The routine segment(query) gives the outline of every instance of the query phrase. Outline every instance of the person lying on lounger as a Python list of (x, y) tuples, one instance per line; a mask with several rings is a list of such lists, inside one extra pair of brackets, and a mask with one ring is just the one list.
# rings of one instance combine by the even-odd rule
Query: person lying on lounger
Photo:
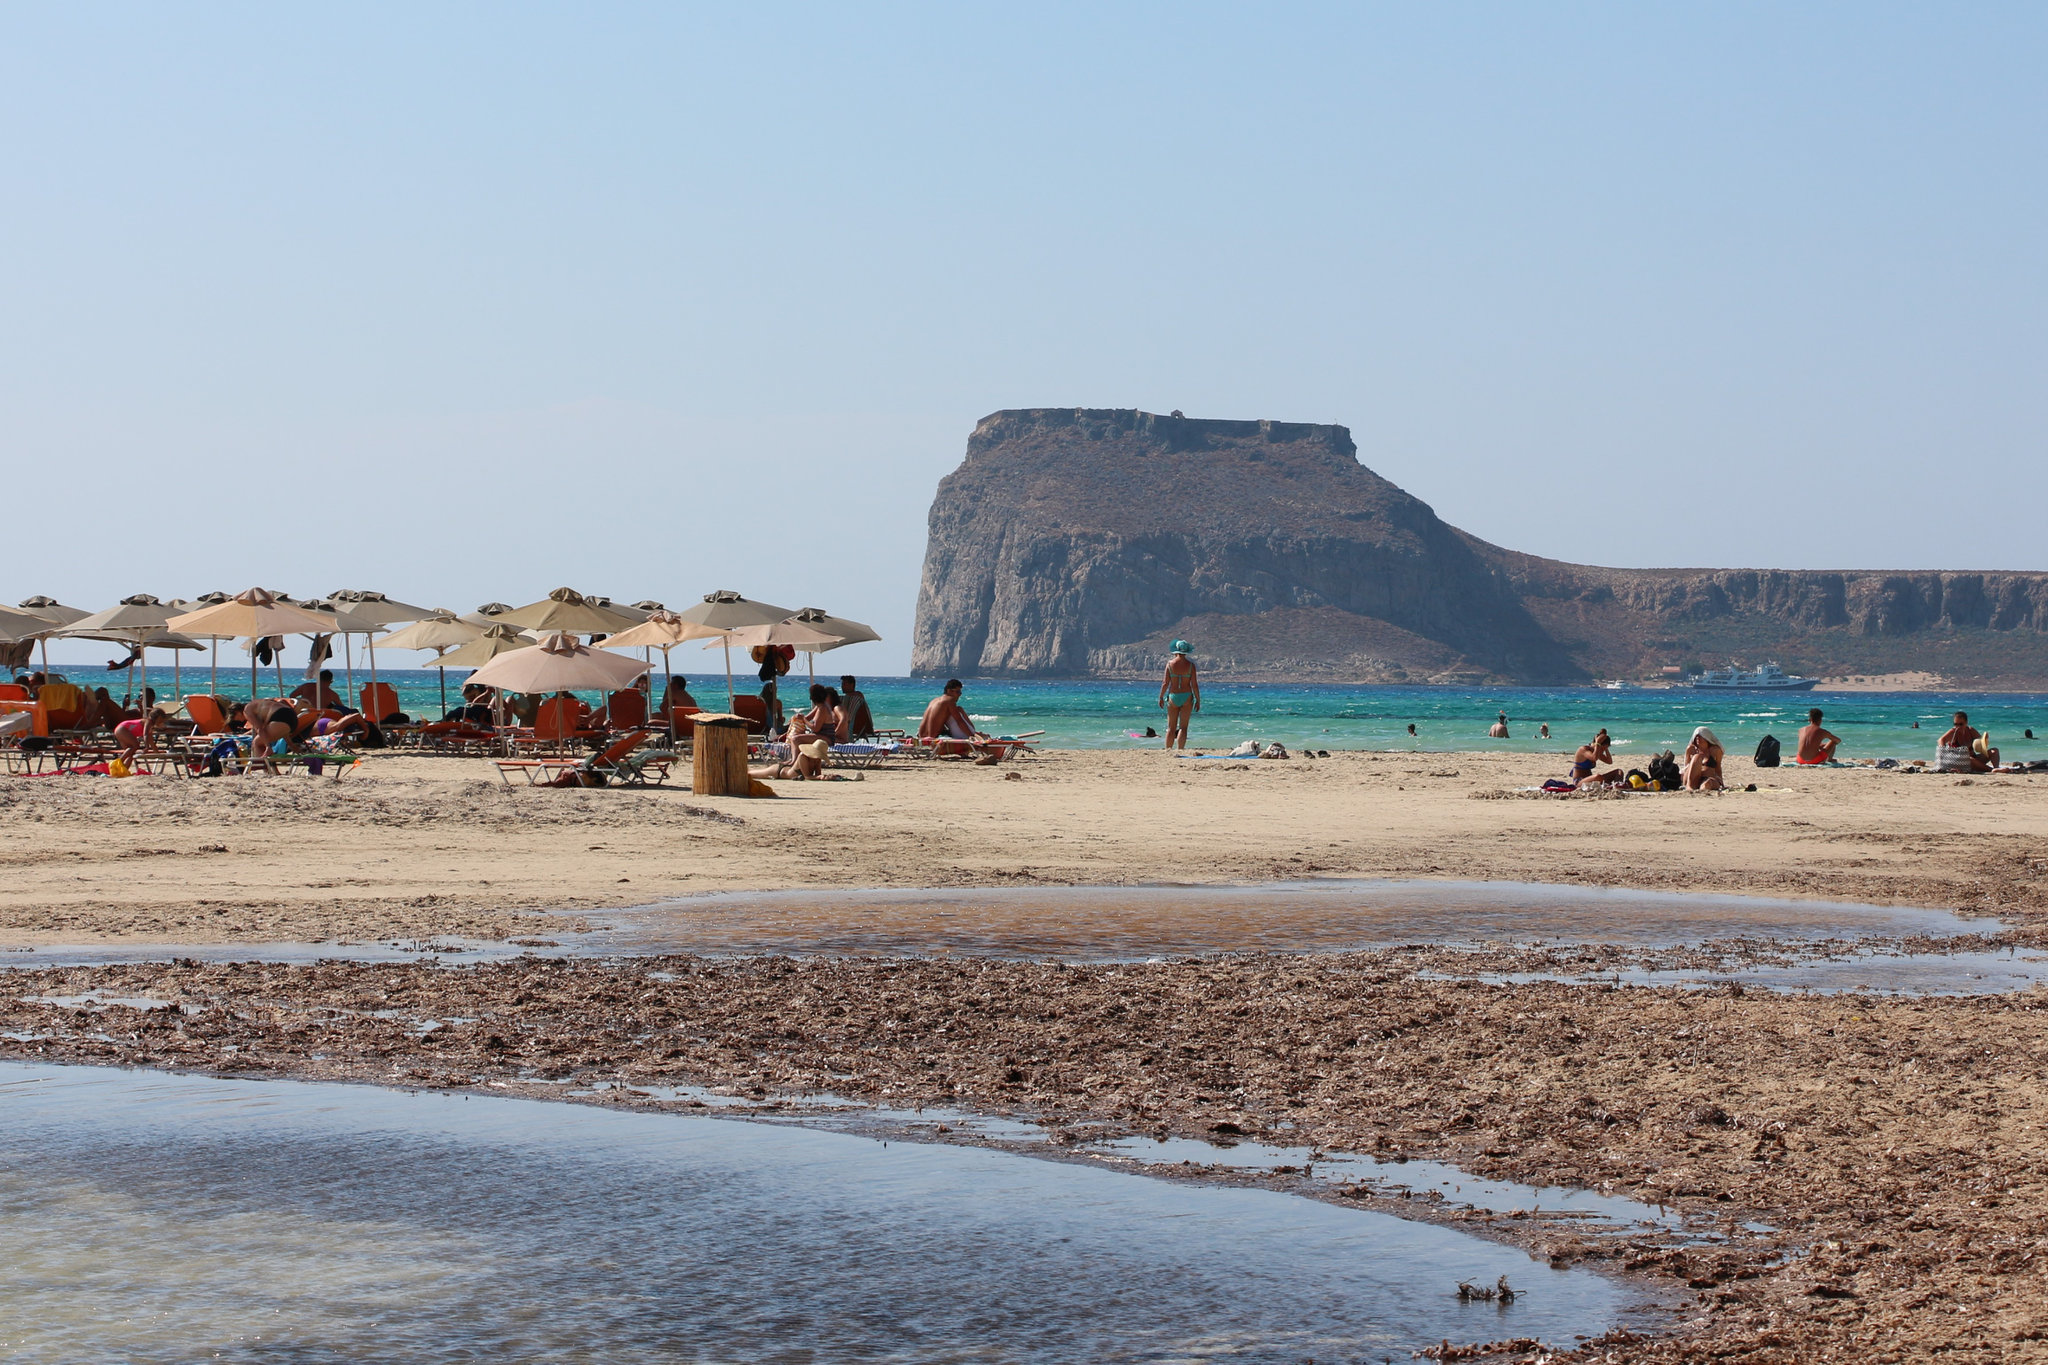
[(1999, 751), (1988, 746), (1988, 739), (1968, 724), (1967, 712), (1954, 712), (1954, 724), (1938, 739), (1937, 766), (1940, 771), (1967, 771), (1977, 773), (1990, 772), (1999, 766)]
[(1809, 710), (1809, 723), (1799, 731), (1795, 762), (1800, 765), (1813, 766), (1833, 762), (1841, 741), (1839, 737), (1822, 728), (1823, 711), (1817, 707)]

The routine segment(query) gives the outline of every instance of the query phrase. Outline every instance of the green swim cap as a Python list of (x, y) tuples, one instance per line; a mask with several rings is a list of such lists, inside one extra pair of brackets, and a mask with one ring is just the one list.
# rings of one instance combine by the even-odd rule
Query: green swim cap
[(1191, 646), (1186, 640), (1174, 640), (1171, 645), (1171, 652), (1178, 654), (1187, 654), (1191, 653)]

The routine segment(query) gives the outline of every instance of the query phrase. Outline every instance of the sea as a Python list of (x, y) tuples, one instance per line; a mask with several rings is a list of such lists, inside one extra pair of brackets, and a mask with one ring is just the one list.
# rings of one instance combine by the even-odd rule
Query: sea
[[(1622, 761), (1683, 749), (1696, 726), (1710, 727), (1731, 755), (1747, 755), (1767, 733), (1789, 750), (1810, 706), (1824, 709), (1826, 727), (1842, 736), (1844, 758), (1933, 759), (1936, 740), (1959, 708), (2010, 759), (2048, 758), (2048, 693), (1888, 692), (1711, 692), (1680, 688), (1506, 687), (1205, 683), (1189, 741), (1191, 750), (1224, 751), (1247, 740), (1311, 749), (1436, 752), (1473, 751), (1552, 753), (1571, 749), (1605, 727)], [(982, 729), (995, 735), (1039, 734), (1045, 748), (1137, 749), (1162, 742), (1145, 731), (1164, 731), (1157, 683), (1095, 680), (969, 680), (963, 701)], [(865, 676), (860, 681), (879, 727), (913, 729), (940, 679)], [(438, 669), (379, 669), (379, 679), (394, 686), (408, 715), (440, 715), (442, 678)], [(722, 674), (691, 673), (691, 692), (707, 707), (725, 705)], [(72, 666), (70, 680), (122, 694), (127, 676)], [(247, 671), (223, 669), (219, 676), (223, 695), (247, 696)], [(799, 670), (781, 681), (785, 706), (802, 697), (810, 678)], [(166, 697), (172, 693), (172, 669), (152, 666), (148, 683)], [(201, 691), (208, 672), (203, 664), (182, 672), (186, 691)], [(1489, 738), (1489, 727), (1505, 712), (1510, 738)], [(447, 696), (456, 697), (462, 674), (452, 669)], [(274, 695), (274, 673), (264, 673), (263, 695)], [(744, 691), (759, 687), (750, 674), (734, 681)], [(287, 688), (303, 681), (296, 669), (283, 673)], [(358, 667), (354, 687), (363, 687), (368, 673)], [(837, 685), (836, 672), (819, 679)]]

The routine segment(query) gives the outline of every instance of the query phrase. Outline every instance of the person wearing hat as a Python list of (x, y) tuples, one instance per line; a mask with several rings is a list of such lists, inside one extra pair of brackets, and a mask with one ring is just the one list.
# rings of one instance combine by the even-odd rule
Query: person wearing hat
[(1167, 711), (1166, 749), (1186, 748), (1189, 722), (1193, 713), (1199, 711), (1201, 703), (1196, 666), (1190, 657), (1191, 647), (1186, 640), (1174, 640), (1171, 646), (1171, 656), (1167, 662), (1158, 704)]

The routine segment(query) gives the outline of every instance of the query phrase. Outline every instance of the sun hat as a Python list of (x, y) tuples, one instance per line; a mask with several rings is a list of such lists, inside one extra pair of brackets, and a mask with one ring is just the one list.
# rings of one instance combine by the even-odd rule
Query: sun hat
[(1191, 647), (1188, 641), (1176, 639), (1171, 643), (1171, 653), (1185, 655), (1191, 653)]

